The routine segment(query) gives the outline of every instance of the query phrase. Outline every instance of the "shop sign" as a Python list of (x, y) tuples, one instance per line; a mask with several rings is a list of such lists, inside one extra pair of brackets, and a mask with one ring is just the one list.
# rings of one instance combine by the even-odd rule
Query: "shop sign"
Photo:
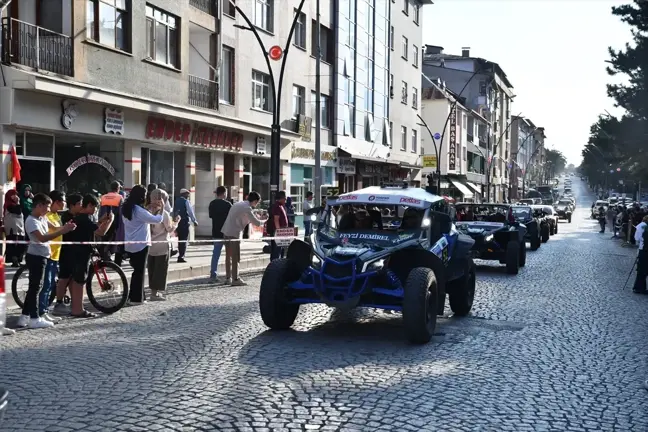
[(456, 171), (456, 160), (457, 162), (456, 153), (457, 144), (456, 129), (457, 117), (456, 106), (454, 103), (451, 110), (449, 122), (450, 122), (449, 154), (448, 171)]
[(123, 135), (124, 131), (124, 114), (122, 110), (107, 108), (105, 110), (105, 118), (104, 131), (107, 133), (111, 133)]
[(71, 128), (72, 124), (79, 114), (77, 106), (73, 101), (67, 100), (62, 100), (62, 109), (61, 124), (63, 128), (67, 129)]
[[(291, 153), (291, 159), (300, 159), (315, 160), (315, 150), (310, 148), (297, 147), (293, 142)], [(333, 151), (329, 152), (325, 151), (320, 151), (320, 157), (321, 161), (331, 162), (336, 159), (336, 153)]]
[(300, 114), (298, 117), (298, 133), (301, 137), (303, 141), (311, 141), (312, 122), (312, 118)]
[(423, 156), (423, 168), (437, 168), (437, 157), (435, 156)]
[(180, 121), (155, 117), (149, 117), (146, 127), (145, 136), (148, 139), (154, 139), (174, 142), (180, 144), (200, 146), (207, 148), (238, 151), (242, 150), (243, 135), (237, 132), (228, 131), (221, 129), (195, 125)]
[(360, 166), (360, 174), (364, 176), (383, 176), (387, 177), (389, 174), (389, 170), (387, 166), (382, 164), (373, 164), (362, 163)]
[(356, 160), (351, 158), (345, 157), (339, 157), (338, 162), (337, 173), (339, 174), (356, 175)]
[(90, 163), (99, 165), (103, 167), (110, 172), (113, 177), (115, 174), (115, 168), (105, 159), (95, 155), (88, 155), (81, 157), (72, 163), (66, 170), (67, 175), (70, 176), (75, 170), (84, 165)]

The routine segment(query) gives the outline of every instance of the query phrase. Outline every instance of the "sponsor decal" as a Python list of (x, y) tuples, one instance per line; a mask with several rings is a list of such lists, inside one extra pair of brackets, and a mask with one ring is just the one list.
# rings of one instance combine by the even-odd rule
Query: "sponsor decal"
[(356, 195), (343, 195), (338, 198), (339, 201), (356, 200), (358, 199), (358, 196)]
[(422, 203), (420, 202), (422, 201), (414, 198), (407, 197), (403, 197), (400, 199), (400, 203), (418, 204)]
[(376, 197), (373, 195), (368, 197), (368, 201), (375, 201)]

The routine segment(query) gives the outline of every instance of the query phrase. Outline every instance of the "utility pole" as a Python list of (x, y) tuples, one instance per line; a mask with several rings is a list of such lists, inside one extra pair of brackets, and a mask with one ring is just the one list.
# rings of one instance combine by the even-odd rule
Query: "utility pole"
[(315, 125), (316, 129), (315, 134), (315, 168), (314, 179), (315, 207), (319, 207), (321, 204), (321, 187), (322, 183), (321, 174), (322, 169), (321, 168), (321, 44), (320, 35), (321, 31), (320, 20), (320, 0), (316, 0), (316, 40), (317, 44), (316, 49), (316, 78)]

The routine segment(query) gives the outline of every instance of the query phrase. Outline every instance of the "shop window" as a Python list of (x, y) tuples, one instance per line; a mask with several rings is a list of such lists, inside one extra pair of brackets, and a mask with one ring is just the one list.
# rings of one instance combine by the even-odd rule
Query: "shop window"
[(128, 16), (126, 0), (87, 0), (86, 21), (86, 30), (88, 38), (107, 46), (124, 51), (130, 52), (128, 33)]
[(211, 157), (211, 153), (206, 151), (195, 151), (195, 164), (196, 170), (211, 172), (212, 170)]
[(49, 135), (43, 135), (30, 133), (26, 133), (25, 140), (26, 145), (24, 147), (26, 156), (38, 157), (53, 158), (53, 145), (54, 137)]
[(150, 60), (160, 63), (172, 66), (179, 69), (180, 67), (178, 48), (180, 29), (180, 25), (179, 18), (153, 6), (147, 4), (146, 9), (146, 29), (148, 53)]
[(303, 213), (303, 203), (305, 192), (305, 186), (290, 186), (290, 192), (289, 196), (291, 197), (294, 208), (296, 213)]

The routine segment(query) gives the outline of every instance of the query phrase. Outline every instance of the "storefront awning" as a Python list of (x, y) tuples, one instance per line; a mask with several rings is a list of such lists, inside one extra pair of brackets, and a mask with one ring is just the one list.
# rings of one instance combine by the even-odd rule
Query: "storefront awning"
[(474, 194), (473, 193), (467, 186), (460, 182), (461, 181), (451, 179), (452, 184), (459, 190), (465, 199), (468, 199), (473, 198)]
[(465, 182), (466, 185), (476, 193), (479, 194), (481, 194), (481, 188), (473, 183), (469, 182)]
[(398, 165), (400, 162), (391, 160), (372, 157), (356, 154), (342, 149), (338, 149), (346, 156), (355, 159), (364, 161), (380, 163)]
[(400, 162), (400, 167), (404, 169), (409, 169), (418, 170), (422, 169), (422, 166), (419, 165), (411, 164), (404, 162)]

